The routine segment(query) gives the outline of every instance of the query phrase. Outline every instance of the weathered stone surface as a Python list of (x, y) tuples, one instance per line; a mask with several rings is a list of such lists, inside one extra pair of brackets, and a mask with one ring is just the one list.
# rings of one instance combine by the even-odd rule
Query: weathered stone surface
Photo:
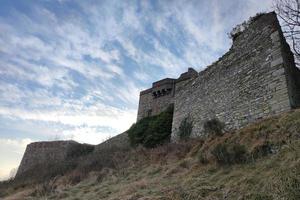
[(24, 154), (16, 176), (17, 177), (25, 173), (29, 170), (35, 169), (36, 166), (46, 166), (50, 164), (53, 166), (57, 163), (66, 162), (81, 156), (85, 156), (87, 152), (92, 153), (92, 152), (97, 154), (101, 152), (116, 151), (116, 150), (120, 151), (127, 150), (130, 148), (129, 140), (126, 132), (113, 137), (102, 143), (97, 145), (81, 144), (74, 141), (58, 141), (36, 142), (28, 144)]
[(137, 120), (139, 120), (145, 117), (150, 116), (156, 115), (165, 110), (169, 105), (174, 103), (175, 85), (178, 87), (180, 85), (190, 79), (199, 75), (197, 73), (194, 69), (190, 68), (189, 68), (187, 72), (181, 74), (181, 76), (177, 79), (173, 79), (167, 78), (153, 83), (152, 88), (145, 90), (140, 93), (139, 107)]
[(256, 120), (289, 110), (300, 106), (300, 73), (299, 69), (295, 67), (294, 59), (289, 47), (284, 38), (275, 13), (272, 12), (258, 16), (252, 22), (248, 24), (246, 29), (235, 37), (231, 48), (224, 56), (196, 76), (191, 77), (182, 82), (175, 81), (175, 89), (173, 97), (162, 99), (158, 101), (150, 95), (154, 88), (146, 90), (150, 93), (141, 93), (138, 119), (145, 117), (147, 110), (158, 107), (154, 114), (161, 112), (164, 106), (174, 102), (174, 113), (172, 129), (172, 138), (175, 139), (181, 122), (187, 116), (191, 117), (193, 121), (192, 136), (204, 136), (203, 125), (206, 120), (216, 118), (225, 123), (227, 129), (235, 129), (240, 128)]
[(127, 150), (131, 147), (130, 146), (129, 140), (127, 132), (124, 132), (109, 139), (102, 143), (95, 146), (95, 152), (107, 151), (111, 149), (116, 150)]
[(35, 142), (28, 145), (27, 146), (20, 165), (17, 173), (17, 177), (23, 173), (39, 164), (43, 164), (60, 162), (64, 162), (68, 158), (68, 154), (72, 148), (73, 146), (82, 145), (74, 141), (48, 141), (46, 142)]

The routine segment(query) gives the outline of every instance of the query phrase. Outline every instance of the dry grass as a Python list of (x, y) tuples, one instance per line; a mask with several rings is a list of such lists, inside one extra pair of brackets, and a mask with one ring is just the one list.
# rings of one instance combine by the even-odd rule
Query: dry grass
[[(227, 199), (255, 200), (282, 199), (299, 199), (300, 169), (300, 110), (292, 112), (258, 122), (236, 132), (227, 133), (222, 136), (209, 138), (205, 141), (195, 140), (177, 144), (169, 144), (150, 150), (139, 148), (113, 158), (119, 160), (118, 166), (91, 172), (81, 176), (80, 172), (73, 172), (56, 180), (55, 192), (46, 193), (45, 198), (50, 199), (78, 199), (135, 200), (164, 200)], [(217, 144), (237, 144), (244, 145), (250, 155), (259, 155), (244, 164), (236, 164), (225, 166), (218, 166), (211, 152)], [(270, 152), (261, 154), (257, 153), (265, 144), (270, 148)], [(205, 155), (206, 163), (199, 162), (199, 153)], [(23, 196), (31, 196), (30, 199), (40, 199), (27, 193)], [(78, 181), (72, 182), (73, 178), (79, 176)]]

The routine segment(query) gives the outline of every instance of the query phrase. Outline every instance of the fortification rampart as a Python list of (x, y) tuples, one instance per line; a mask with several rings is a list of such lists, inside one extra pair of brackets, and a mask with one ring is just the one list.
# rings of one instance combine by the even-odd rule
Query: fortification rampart
[[(256, 120), (289, 110), (300, 106), (300, 74), (299, 69), (295, 67), (293, 55), (283, 35), (275, 13), (274, 12), (255, 16), (247, 25), (244, 31), (235, 33), (232, 46), (229, 51), (221, 58), (196, 76), (190, 76), (182, 81), (175, 80), (174, 86), (175, 90), (172, 98), (163, 100), (165, 104), (170, 103), (174, 103), (174, 112), (172, 130), (172, 138), (176, 139), (181, 122), (188, 116), (193, 122), (192, 136), (201, 136), (205, 135), (203, 126), (206, 121), (211, 119), (216, 118), (225, 123), (225, 129), (235, 129), (240, 128)], [(154, 88), (149, 88), (147, 95), (141, 92), (138, 120), (146, 116), (145, 111), (152, 109), (156, 106), (156, 101), (151, 94)], [(154, 114), (161, 110), (158, 109)], [(183, 73), (181, 77), (185, 77)]]
[(32, 169), (36, 166), (40, 164), (45, 165), (49, 163), (54, 164), (52, 163), (62, 162), (66, 161), (72, 152), (74, 148), (79, 146), (77, 145), (82, 145), (74, 141), (51, 141), (47, 142), (35, 142), (28, 145), (27, 146), (23, 157), (17, 173), (17, 177), (25, 172), (30, 169)]
[(299, 106), (299, 76), (299, 70), (295, 67), (292, 54), (284, 38), (275, 13), (270, 13), (256, 17), (243, 32), (236, 37), (229, 52), (216, 62), (203, 71), (199, 73), (199, 77), (185, 84), (184, 87), (178, 88), (175, 92), (175, 98), (174, 114), (172, 130), (172, 137), (176, 138), (181, 121), (188, 116), (193, 120), (193, 128), (192, 135), (197, 136), (205, 134), (203, 128), (205, 121), (216, 118), (225, 123), (227, 129), (235, 129), (240, 128), (258, 119), (264, 118), (278, 113), (290, 110), (291, 108)]

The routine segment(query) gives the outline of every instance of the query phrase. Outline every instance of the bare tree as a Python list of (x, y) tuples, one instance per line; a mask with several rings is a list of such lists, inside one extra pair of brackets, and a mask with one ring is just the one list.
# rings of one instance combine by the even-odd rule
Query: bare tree
[(290, 43), (295, 56), (296, 65), (299, 67), (300, 65), (300, 0), (276, 0), (276, 10), (277, 14), (282, 20), (283, 32), (285, 36)]

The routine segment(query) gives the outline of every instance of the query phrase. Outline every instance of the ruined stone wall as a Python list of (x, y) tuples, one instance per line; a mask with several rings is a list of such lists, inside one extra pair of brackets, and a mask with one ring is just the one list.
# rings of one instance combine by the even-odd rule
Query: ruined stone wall
[(172, 131), (172, 138), (176, 139), (181, 121), (189, 115), (193, 121), (193, 127), (192, 136), (204, 135), (203, 126), (204, 122), (215, 117), (226, 124), (226, 129), (234, 129), (239, 128), (258, 119), (270, 116), (281, 112), (290, 110), (293, 104), (299, 107), (299, 75), (295, 73), (296, 69), (288, 47), (283, 36), (277, 19), (275, 13), (269, 13), (260, 16), (253, 20), (244, 31), (234, 38), (233, 44), (229, 52), (202, 72), (200, 72), (198, 77), (185, 82), (181, 87), (176, 87), (174, 105), (175, 103)]
[[(300, 107), (300, 71), (299, 69), (295, 67), (295, 63), (293, 54), (290, 49), (289, 45), (283, 40), (279, 40), (281, 41), (281, 49), (283, 60), (283, 64), (285, 69), (287, 82), (290, 100), (290, 101), (292, 108), (296, 108)], [(282, 33), (280, 30), (280, 35), (282, 35)]]
[(62, 162), (65, 161), (68, 155), (69, 150), (73, 147), (77, 145), (79, 145), (80, 144), (74, 141), (53, 141), (51, 142), (38, 142), (32, 143), (28, 145), (27, 146), (17, 173), (17, 177), (28, 170), (34, 168), (37, 164), (50, 163)]

